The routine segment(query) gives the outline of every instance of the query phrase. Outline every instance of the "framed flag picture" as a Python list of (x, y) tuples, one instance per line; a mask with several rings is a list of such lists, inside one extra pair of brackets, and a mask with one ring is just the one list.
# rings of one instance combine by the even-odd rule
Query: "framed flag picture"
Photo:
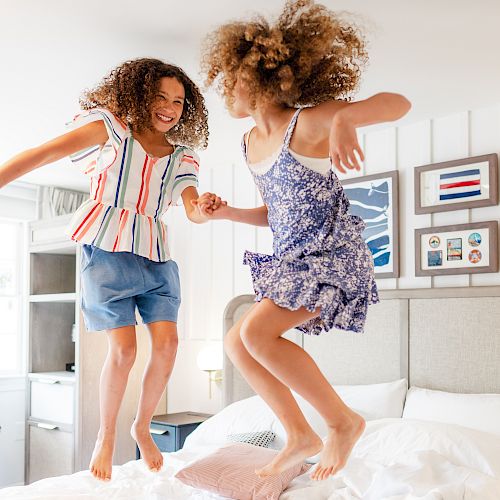
[(342, 180), (343, 189), (350, 202), (349, 212), (353, 215), (359, 216), (365, 223), (366, 227), (363, 233), (363, 237), (373, 255), (375, 278), (386, 278), (399, 277), (399, 239), (398, 184), (398, 171), (391, 171), (378, 174)]
[(485, 222), (435, 227), (429, 227), (415, 230), (415, 276), (451, 275), (458, 274), (498, 272), (498, 221), (487, 221)]
[(486, 155), (415, 167), (415, 213), (420, 214), (482, 207), (498, 204), (498, 158), (495, 153)]

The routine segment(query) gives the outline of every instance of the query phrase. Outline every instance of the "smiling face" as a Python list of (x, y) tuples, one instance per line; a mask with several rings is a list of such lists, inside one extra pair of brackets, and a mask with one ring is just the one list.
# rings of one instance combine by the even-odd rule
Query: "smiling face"
[(164, 77), (160, 79), (159, 89), (151, 108), (151, 119), (154, 129), (160, 132), (165, 133), (172, 129), (180, 120), (184, 108), (185, 94), (184, 86), (174, 77)]

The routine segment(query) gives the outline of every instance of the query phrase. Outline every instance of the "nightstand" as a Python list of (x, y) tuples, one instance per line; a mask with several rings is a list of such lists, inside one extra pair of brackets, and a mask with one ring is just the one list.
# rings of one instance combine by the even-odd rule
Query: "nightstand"
[[(212, 415), (208, 414), (193, 412), (184, 412), (180, 413), (176, 413), (153, 416), (150, 428), (151, 435), (161, 452), (173, 452), (181, 449), (187, 436)], [(136, 447), (136, 459), (140, 459), (140, 452), (138, 447)]]

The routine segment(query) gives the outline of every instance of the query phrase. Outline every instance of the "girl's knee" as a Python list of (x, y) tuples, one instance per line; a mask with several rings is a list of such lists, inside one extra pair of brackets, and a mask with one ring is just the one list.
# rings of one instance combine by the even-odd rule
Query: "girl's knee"
[(257, 321), (256, 321), (251, 318), (247, 318), (241, 326), (240, 333), (240, 337), (243, 344), (246, 349), (252, 354), (260, 350), (263, 346), (263, 336), (259, 334), (262, 329), (262, 325), (259, 325)]
[(170, 334), (162, 337), (160, 341), (156, 341), (153, 346), (154, 353), (160, 355), (164, 357), (168, 357), (177, 354), (178, 344), (179, 343), (177, 334)]
[(225, 336), (224, 341), (224, 348), (227, 355), (232, 358), (238, 354), (244, 347), (242, 340), (240, 336), (240, 330), (236, 327), (232, 327)]
[(136, 349), (136, 345), (116, 345), (112, 347), (110, 354), (112, 360), (114, 364), (121, 368), (127, 369), (131, 368), (135, 361), (137, 348)]

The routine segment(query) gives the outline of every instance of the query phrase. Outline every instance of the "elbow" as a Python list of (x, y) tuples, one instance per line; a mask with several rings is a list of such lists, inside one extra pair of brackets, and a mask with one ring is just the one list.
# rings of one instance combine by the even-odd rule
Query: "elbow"
[(406, 115), (410, 110), (412, 106), (411, 102), (404, 96), (400, 94), (394, 93), (385, 93), (384, 95), (391, 106), (394, 110), (396, 115), (394, 119), (398, 119)]
[(400, 107), (402, 115), (400, 116), (403, 116), (407, 114), (410, 110), (412, 106), (412, 104), (407, 98), (402, 95), (398, 95), (398, 96), (400, 103)]

